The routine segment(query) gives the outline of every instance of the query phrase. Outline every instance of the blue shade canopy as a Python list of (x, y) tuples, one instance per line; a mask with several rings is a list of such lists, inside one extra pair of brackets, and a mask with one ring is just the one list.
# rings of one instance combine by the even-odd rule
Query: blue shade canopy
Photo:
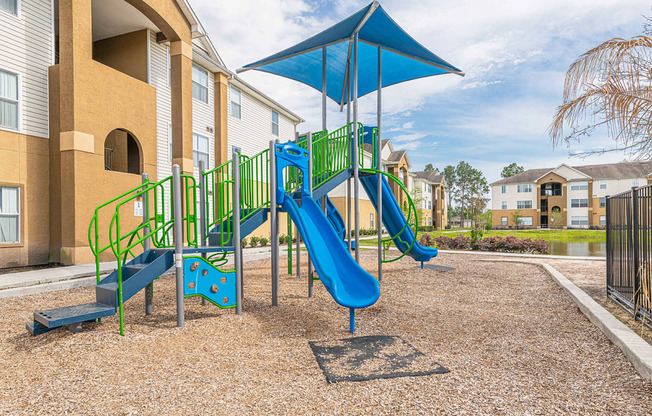
[(350, 67), (346, 64), (353, 61), (353, 35), (358, 32), (358, 96), (360, 97), (376, 90), (378, 86), (378, 48), (381, 48), (382, 70), (382, 87), (418, 78), (449, 73), (464, 75), (462, 71), (440, 58), (417, 42), (392, 20), (376, 0), (353, 15), (316, 35), (293, 46), (259, 61), (247, 65), (236, 71), (241, 72), (252, 69), (267, 72), (296, 80), (322, 91), (322, 48), (326, 47), (326, 95), (341, 105), (347, 104), (345, 85), (350, 78)]

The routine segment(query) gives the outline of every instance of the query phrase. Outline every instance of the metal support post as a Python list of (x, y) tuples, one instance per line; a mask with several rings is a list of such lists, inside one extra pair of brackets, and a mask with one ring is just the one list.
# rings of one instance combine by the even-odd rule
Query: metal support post
[(272, 306), (278, 306), (279, 272), (279, 244), (277, 198), (277, 181), (278, 181), (276, 169), (275, 141), (271, 140), (269, 144), (269, 162), (270, 170), (269, 174), (270, 192), (270, 229), (271, 251), (271, 276)]
[(236, 275), (236, 315), (242, 315), (242, 290), (243, 280), (242, 251), (240, 221), (241, 214), (240, 207), (240, 156), (240, 148), (234, 147), (232, 153), (233, 179), (233, 233), (234, 259)]
[(358, 148), (359, 144), (358, 113), (358, 51), (359, 53), (358, 42), (359, 35), (356, 31), (354, 38), (353, 73), (353, 128), (354, 132), (353, 149), (353, 153), (354, 190), (354, 211), (355, 233), (355, 259), (359, 264), (359, 164), (358, 157), (359, 159)]
[[(208, 245), (206, 240), (207, 236), (207, 221), (206, 214), (207, 216), (206, 201), (206, 183), (204, 175), (205, 167), (205, 163), (202, 159), (199, 162), (199, 173), (200, 195), (200, 207), (199, 211), (200, 219), (200, 230), (201, 246), (204, 247)], [(208, 300), (202, 297), (202, 305), (204, 306), (208, 305)], [(205, 260), (207, 257), (207, 253), (202, 253), (201, 255)]]
[(297, 279), (300, 279), (300, 248), (301, 236), (299, 232), (298, 228), (296, 228), (296, 243), (295, 247), (296, 253), (296, 274)]
[[(381, 140), (382, 96), (382, 51), (380, 45), (378, 48), (378, 74), (377, 97), (377, 120), (376, 151), (377, 155), (376, 168), (378, 171), (382, 171)], [(382, 175), (378, 172), (377, 193), (377, 209), (378, 237), (377, 241), (378, 247), (377, 259), (378, 277), (378, 281), (382, 281), (382, 228), (383, 224), (382, 217), (382, 209), (383, 205), (382, 196)]]
[[(347, 222), (346, 233), (347, 231), (348, 250), (351, 251), (352, 247), (352, 243), (351, 232), (352, 228), (351, 213), (351, 178), (349, 177), (346, 182), (347, 186), (346, 191)], [(351, 121), (350, 82), (350, 80), (347, 84), (347, 136), (351, 141), (351, 136), (352, 130), (350, 125)], [(350, 68), (350, 58), (347, 63)], [(351, 146), (347, 147), (350, 151)], [(350, 159), (352, 160), (352, 156)]]
[[(313, 149), (313, 145), (311, 132), (308, 132), (307, 138), (308, 158), (308, 176), (307, 180), (304, 180), (304, 187), (306, 187), (308, 193), (312, 196), (313, 174), (313, 156), (314, 158)], [(313, 267), (311, 259), (308, 253), (308, 296), (313, 298)], [(324, 123), (325, 117), (325, 109), (322, 112)], [(323, 48), (323, 56), (325, 59), (325, 48)], [(324, 101), (322, 105), (325, 105)], [(325, 80), (325, 73), (324, 78)]]
[(173, 192), (174, 222), (173, 226), (174, 230), (175, 254), (176, 288), (177, 327), (183, 327), (185, 318), (184, 315), (184, 284), (183, 261), (183, 231), (182, 208), (182, 197), (180, 171), (180, 166), (175, 164), (173, 167)]
[[(143, 207), (143, 212), (142, 219), (144, 225), (143, 232), (146, 237), (150, 233), (149, 220), (149, 196), (148, 192), (144, 192), (142, 201)], [(152, 315), (153, 311), (152, 301), (153, 297), (153, 282), (146, 286), (145, 291), (145, 310), (146, 315)], [(149, 183), (148, 174), (143, 172), (142, 177), (143, 189), (144, 191)], [(151, 240), (149, 236), (144, 239), (144, 251), (150, 250), (151, 246)]]

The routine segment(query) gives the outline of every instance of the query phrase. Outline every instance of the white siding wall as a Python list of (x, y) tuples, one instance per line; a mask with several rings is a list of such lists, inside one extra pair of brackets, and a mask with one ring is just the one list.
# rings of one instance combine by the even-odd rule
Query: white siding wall
[(172, 174), (168, 140), (169, 128), (171, 121), (171, 92), (168, 86), (167, 53), (169, 47), (156, 43), (156, 33), (150, 31), (150, 84), (156, 88), (157, 152), (157, 181)]
[(279, 112), (279, 136), (272, 135), (272, 108), (262, 102), (238, 87), (238, 89), (242, 92), (241, 113), (240, 119), (231, 116), (231, 87), (228, 90), (228, 121), (227, 126), (228, 132), (229, 158), (231, 153), (231, 146), (236, 146), (241, 148), (244, 155), (251, 156), (256, 154), (269, 147), (269, 141), (279, 138), (282, 143), (294, 139), (295, 131), (293, 122), (288, 118)]
[(532, 209), (536, 209), (538, 198), (536, 192), (536, 184), (532, 183), (532, 192), (526, 193), (518, 193), (518, 184), (510, 184), (506, 185), (506, 193), (502, 195), (501, 190), (502, 185), (498, 185), (492, 186), (492, 209), (497, 210), (502, 209), (502, 201), (507, 201), (507, 209), (517, 209), (517, 202), (520, 201), (532, 200)]
[(53, 65), (53, 48), (51, 14), (51, 0), (21, 0), (19, 18), (0, 11), (0, 69), (19, 74), (19, 86), (20, 110), (19, 121), (20, 131), (25, 134), (49, 138), (48, 89), (48, 66)]
[(561, 166), (552, 171), (565, 178), (569, 181), (574, 180), (588, 180), (587, 176), (569, 167), (565, 166)]
[[(588, 219), (589, 214), (588, 207), (579, 207), (573, 208), (571, 202), (572, 199), (587, 199), (587, 203), (589, 196), (588, 190), (572, 190), (572, 186), (577, 185), (579, 181), (582, 183), (587, 182), (584, 180), (578, 181), (568, 182), (566, 187), (567, 193), (566, 197), (567, 199), (567, 226), (571, 227), (581, 227), (576, 225), (571, 225), (572, 217), (587, 217)], [(584, 227), (589, 227), (587, 226), (581, 226)]]
[[(607, 195), (614, 195), (621, 192), (626, 191), (631, 189), (632, 185), (632, 181), (631, 177), (626, 179), (611, 179), (605, 180), (607, 186), (607, 190), (600, 190), (599, 186), (601, 179), (594, 180), (593, 185), (593, 193), (594, 197), (604, 197)], [(647, 178), (638, 178), (639, 186), (647, 185)]]
[[(208, 86), (208, 104), (193, 98), (192, 103), (192, 129), (194, 134), (198, 134), (209, 138), (209, 160), (206, 169), (209, 170), (213, 168), (215, 164), (215, 142), (214, 137), (215, 119), (214, 74), (207, 70), (209, 83)], [(198, 180), (199, 176), (199, 170), (197, 166), (194, 170), (194, 175)]]
[[(346, 182), (339, 185), (329, 193), (329, 197), (333, 198), (338, 197), (346, 198)], [(361, 183), (359, 183), (359, 200), (369, 200), (369, 198), (363, 187)], [(368, 153), (364, 153), (364, 166), (370, 166), (372, 162), (372, 155)], [(352, 181), (351, 190), (351, 195), (353, 199), (354, 187), (353, 182)]]

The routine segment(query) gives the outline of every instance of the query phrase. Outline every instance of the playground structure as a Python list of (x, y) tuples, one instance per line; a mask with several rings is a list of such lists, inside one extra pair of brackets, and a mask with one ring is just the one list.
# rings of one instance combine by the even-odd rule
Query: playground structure
[[(180, 174), (176, 165), (171, 176), (152, 184), (144, 174), (143, 185), (132, 189), (101, 205), (96, 209), (89, 226), (89, 242), (96, 259), (97, 275), (96, 302), (35, 312), (33, 322), (26, 325), (33, 336), (57, 328), (96, 320), (118, 314), (120, 321), (120, 333), (124, 335), (124, 303), (141, 291), (145, 291), (146, 314), (151, 314), (154, 281), (174, 266), (176, 274), (177, 308), (177, 326), (184, 326), (184, 298), (198, 296), (221, 308), (235, 308), (238, 315), (242, 310), (242, 239), (270, 219), (272, 259), (272, 305), (278, 305), (279, 273), (279, 212), (286, 212), (297, 228), (297, 261), (299, 254), (299, 242), (302, 238), (319, 279), (308, 274), (309, 297), (313, 290), (313, 279), (320, 280), (336, 302), (350, 310), (350, 331), (355, 331), (354, 310), (375, 304), (380, 295), (380, 286), (377, 279), (359, 266), (349, 252), (351, 233), (347, 233), (342, 217), (328, 199), (328, 193), (353, 176), (353, 155), (357, 153), (363, 187), (376, 207), (375, 186), (380, 175), (383, 179), (382, 220), (390, 234), (383, 242), (393, 242), (402, 253), (399, 257), (382, 261), (394, 261), (406, 254), (423, 263), (437, 255), (437, 249), (422, 247), (417, 242), (417, 211), (404, 186), (397, 178), (379, 170), (380, 156), (377, 152), (367, 167), (362, 152), (364, 140), (362, 124), (356, 130), (349, 124), (330, 133), (325, 131), (298, 137), (294, 142), (282, 143), (270, 142), (270, 147), (251, 157), (241, 155), (239, 149), (234, 149), (231, 160), (209, 171), (200, 170), (199, 185), (193, 176)], [(406, 194), (409, 205), (407, 219), (400, 208), (386, 178), (396, 182)], [(117, 270), (100, 279), (100, 258), (110, 252), (117, 262)], [(125, 208), (130, 208), (136, 203), (142, 204), (142, 222), (130, 227), (134, 219), (124, 215)], [(233, 253), (233, 261), (228, 265), (228, 253)], [(101, 218), (111, 219), (100, 227)], [(292, 254), (290, 237), (287, 252)], [(374, 141), (377, 137), (374, 133), (368, 140)], [(290, 271), (292, 258), (288, 256)]]
[[(60, 327), (95, 320), (119, 313), (120, 333), (124, 334), (124, 303), (144, 288), (146, 295), (146, 314), (152, 314), (153, 282), (174, 265), (176, 274), (177, 326), (184, 326), (184, 297), (198, 296), (222, 308), (235, 308), (237, 314), (242, 314), (243, 266), (241, 240), (270, 219), (272, 305), (278, 305), (279, 275), (279, 212), (286, 212), (297, 228), (296, 243), (297, 278), (300, 270), (300, 240), (304, 240), (308, 253), (308, 297), (313, 295), (313, 265), (319, 279), (336, 302), (350, 310), (350, 332), (355, 331), (355, 309), (370, 306), (379, 299), (383, 262), (392, 261), (407, 255), (422, 263), (437, 255), (437, 249), (420, 246), (417, 240), (418, 225), (417, 210), (404, 184), (397, 178), (381, 169), (381, 137), (382, 87), (414, 79), (450, 73), (464, 76), (463, 72), (440, 58), (414, 40), (375, 1), (348, 18), (299, 44), (242, 68), (238, 72), (254, 69), (294, 79), (322, 92), (322, 132), (295, 137), (294, 143), (270, 142), (268, 148), (251, 157), (244, 156), (234, 147), (230, 161), (206, 172), (200, 162), (199, 185), (193, 176), (180, 174), (178, 165), (173, 167), (173, 175), (151, 184), (144, 174), (144, 183), (96, 208), (89, 227), (89, 242), (97, 264), (96, 302), (87, 304), (34, 312), (34, 323), (27, 324), (28, 331), (35, 335)], [(361, 183), (390, 236), (384, 240), (379, 226), (377, 279), (359, 266), (359, 187)], [(366, 130), (358, 120), (358, 98), (373, 91), (377, 92), (377, 126)], [(347, 110), (347, 125), (329, 133), (326, 123), (326, 104), (328, 96)], [(345, 182), (347, 190), (347, 223), (328, 198), (328, 193)], [(121, 207), (142, 202), (142, 222), (136, 225), (121, 216)], [(100, 257), (111, 253), (117, 261), (117, 270), (100, 280)], [(408, 205), (405, 216), (387, 180), (392, 180), (405, 195)], [(384, 249), (391, 240), (400, 251), (400, 257), (387, 260)], [(288, 274), (292, 271), (291, 227), (288, 221)], [(109, 223), (108, 233), (99, 238), (102, 213)], [(364, 144), (371, 144), (371, 163), (365, 162)], [(232, 270), (223, 270), (229, 253), (233, 253)], [(351, 219), (351, 183), (353, 187), (353, 225)], [(386, 74), (382, 72), (383, 61), (389, 66)], [(353, 248), (355, 261), (348, 252)]]

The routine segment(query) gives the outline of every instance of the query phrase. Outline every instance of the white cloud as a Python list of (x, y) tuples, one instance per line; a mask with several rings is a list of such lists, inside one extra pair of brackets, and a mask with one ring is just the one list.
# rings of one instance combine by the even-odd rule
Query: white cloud
[(414, 121), (410, 121), (408, 122), (407, 122), (402, 125), (402, 129), (412, 129), (414, 124)]

